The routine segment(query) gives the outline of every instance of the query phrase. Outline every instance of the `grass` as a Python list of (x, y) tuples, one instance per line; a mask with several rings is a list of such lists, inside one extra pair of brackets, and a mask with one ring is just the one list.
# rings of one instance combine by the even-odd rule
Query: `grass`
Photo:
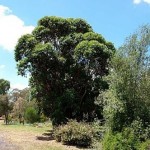
[[(27, 125), (29, 124), (22, 125), (18, 124), (14, 125), (5, 125), (1, 120), (0, 122), (0, 135), (2, 135), (5, 139), (7, 141), (19, 147), (19, 150), (79, 150), (78, 148), (70, 146), (62, 145), (61, 143), (57, 143), (57, 142), (53, 140), (49, 140), (48, 136), (47, 136), (52, 127), (50, 123), (43, 124), (39, 126), (37, 125)], [(45, 135), (42, 134), (45, 133)]]
[(19, 124), (15, 124), (5, 125), (1, 120), (0, 127), (0, 131), (4, 130), (11, 131), (16, 131), (21, 132), (22, 131), (27, 132), (42, 133), (43, 133), (47, 130), (53, 129), (52, 128), (52, 127), (50, 123), (44, 124), (43, 123), (41, 127), (38, 127), (38, 125), (34, 125), (26, 124), (25, 125)]

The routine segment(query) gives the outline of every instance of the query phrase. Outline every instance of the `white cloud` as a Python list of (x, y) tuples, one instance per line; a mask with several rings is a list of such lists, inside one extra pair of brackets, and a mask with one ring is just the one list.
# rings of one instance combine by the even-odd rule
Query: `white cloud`
[(0, 70), (5, 68), (5, 65), (0, 65)]
[(135, 4), (137, 4), (141, 3), (141, 0), (133, 0), (134, 5)]
[(133, 0), (134, 5), (135, 4), (137, 4), (141, 3), (141, 0)]
[(11, 13), (13, 12), (9, 9), (9, 8), (2, 5), (0, 5), (0, 46), (4, 48), (5, 50), (9, 50), (10, 51), (14, 50), (15, 44), (16, 46), (17, 41), (20, 37), (20, 36), (24, 34), (31, 33), (34, 28), (34, 26), (25, 26), (24, 22), (18, 17)]
[(143, 0), (144, 2), (150, 4), (150, 0)]
[(17, 84), (12, 84), (11, 87), (11, 89), (16, 89), (16, 88), (20, 90), (25, 89), (23, 88), (27, 88), (27, 86), (19, 83), (15, 83)]
[(143, 2), (149, 4), (150, 4), (150, 0), (133, 0), (134, 5), (135, 4), (139, 4)]

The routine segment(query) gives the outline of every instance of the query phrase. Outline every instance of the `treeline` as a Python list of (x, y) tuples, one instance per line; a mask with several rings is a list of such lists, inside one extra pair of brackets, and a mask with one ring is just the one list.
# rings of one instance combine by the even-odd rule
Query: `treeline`
[(21, 124), (28, 123), (43, 122), (47, 120), (48, 118), (45, 117), (41, 112), (35, 99), (31, 99), (30, 88), (26, 88), (22, 90), (16, 89), (10, 89), (10, 82), (6, 80), (2, 79), (0, 79), (0, 117), (5, 120), (4, 121), (6, 125), (8, 124), (12, 124), (23, 123)]

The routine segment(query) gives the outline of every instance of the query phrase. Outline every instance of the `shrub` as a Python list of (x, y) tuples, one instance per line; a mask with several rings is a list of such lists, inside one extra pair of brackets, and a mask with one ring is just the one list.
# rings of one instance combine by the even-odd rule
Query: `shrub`
[(150, 137), (150, 126), (147, 124), (142, 122), (142, 120), (138, 118), (138, 119), (133, 121), (130, 126), (122, 129), (122, 132), (118, 132), (116, 133), (110, 132), (106, 134), (103, 140), (103, 144), (104, 150), (126, 150), (130, 149), (135, 150), (147, 150), (148, 144), (148, 142), (147, 142)]
[(42, 113), (40, 116), (40, 122), (42, 122), (42, 123), (47, 121), (48, 120), (46, 116)]
[(96, 142), (100, 141), (103, 137), (105, 133), (106, 129), (106, 127), (101, 124), (103, 123), (99, 120), (95, 120), (94, 123), (93, 121), (91, 125), (94, 131), (94, 139), (96, 139)]
[(33, 107), (28, 107), (25, 112), (25, 118), (28, 123), (35, 123), (35, 122), (39, 121), (39, 116), (36, 109)]
[(140, 144), (139, 149), (137, 150), (150, 150), (150, 140), (148, 140)]
[(134, 121), (133, 121), (131, 125), (131, 129), (134, 133), (137, 138), (141, 140), (139, 141), (145, 141), (150, 138), (150, 126), (146, 124), (144, 125), (142, 121), (143, 120), (138, 119)]
[(139, 145), (140, 142), (138, 138), (136, 138), (136, 137), (132, 131), (130, 131), (127, 127), (123, 132), (119, 132), (114, 134), (110, 132), (105, 134), (103, 141), (103, 149), (106, 150), (131, 150), (129, 149), (133, 150), (136, 150), (138, 145)]
[(60, 142), (60, 141), (64, 143), (64, 144), (75, 145), (86, 147), (91, 146), (93, 141), (94, 134), (94, 130), (91, 125), (88, 124), (83, 122), (78, 122), (74, 120), (70, 120), (72, 121), (69, 121), (66, 125), (60, 126), (54, 131), (54, 137), (56, 140), (56, 141)]

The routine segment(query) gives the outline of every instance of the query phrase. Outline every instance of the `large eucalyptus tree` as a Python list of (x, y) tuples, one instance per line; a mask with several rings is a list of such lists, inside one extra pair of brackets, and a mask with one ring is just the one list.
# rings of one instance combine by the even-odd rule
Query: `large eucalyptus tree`
[(103, 81), (102, 77), (108, 74), (108, 65), (109, 61), (115, 50), (114, 46), (111, 42), (107, 42), (100, 34), (94, 32), (90, 25), (85, 21), (81, 19), (76, 19), (70, 18), (66, 19), (58, 17), (48, 17), (48, 16), (39, 20), (38, 24), (32, 33), (22, 36), (19, 40), (15, 50), (15, 58), (18, 67), (18, 71), (20, 75), (25, 76), (28, 72), (31, 75), (30, 82), (32, 89), (32, 93), (37, 99), (40, 104), (42, 109), (46, 115), (51, 117), (54, 124), (58, 124), (67, 120), (67, 118), (75, 118), (79, 120), (86, 119), (90, 121), (97, 115), (98, 117), (102, 117), (100, 110), (94, 102), (96, 97), (99, 95), (99, 91), (108, 87), (107, 83)]

